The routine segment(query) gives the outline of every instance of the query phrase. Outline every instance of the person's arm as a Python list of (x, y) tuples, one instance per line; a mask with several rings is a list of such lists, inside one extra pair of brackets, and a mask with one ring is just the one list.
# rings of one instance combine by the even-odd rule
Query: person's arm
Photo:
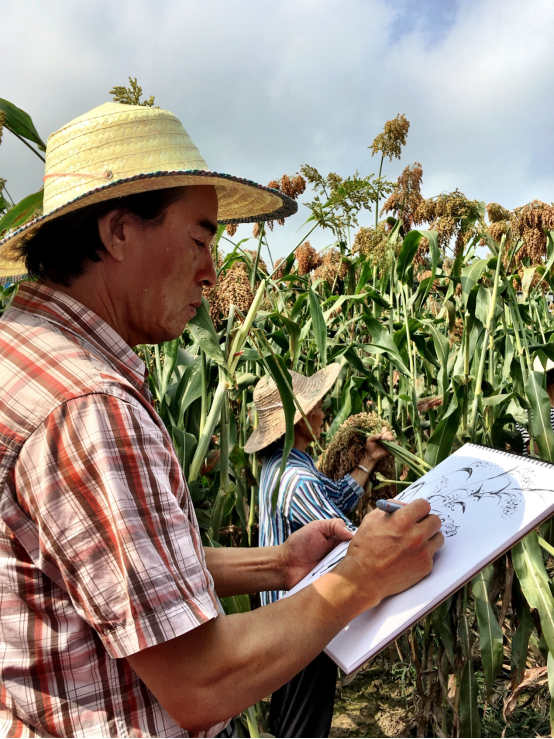
[(335, 569), (295, 595), (249, 613), (217, 618), (175, 639), (128, 656), (127, 661), (176, 722), (191, 733), (197, 733), (245, 709), (284, 684), (310, 662), (346, 624), (362, 612), (378, 604), (383, 598), (412, 586), (431, 571), (433, 555), (443, 542), (438, 516), (429, 515), (430, 507), (426, 501), (418, 500), (391, 516), (375, 511), (367, 516), (351, 542), (347, 555)]
[(313, 569), (317, 563), (333, 549), (339, 542), (352, 538), (352, 533), (341, 519), (334, 518), (313, 522), (293, 534), (280, 546), (249, 548), (204, 547), (206, 564), (212, 576), (216, 593), (221, 597), (260, 592), (266, 590), (288, 590)]

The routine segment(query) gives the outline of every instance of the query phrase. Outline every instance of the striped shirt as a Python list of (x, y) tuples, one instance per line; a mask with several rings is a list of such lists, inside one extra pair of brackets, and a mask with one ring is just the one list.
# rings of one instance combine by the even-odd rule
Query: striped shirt
[[(523, 450), (523, 454), (527, 455), (529, 453), (529, 449), (530, 437), (528, 429), (521, 425), (516, 423), (516, 429), (522, 437), (524, 447)], [(550, 412), (550, 416), (551, 426), (554, 431), (554, 407), (551, 407)]]
[[(106, 323), (75, 300), (37, 284), (24, 284), (0, 322), (0, 640), (0, 736), (131, 737), (180, 737), (189, 735), (173, 721), (123, 657), (178, 636), (217, 616), (213, 583), (206, 566), (191, 500), (168, 434), (151, 403), (144, 364)], [(207, 734), (213, 736), (225, 726), (221, 723)]]
[[(259, 546), (281, 545), (290, 534), (312, 521), (325, 519), (342, 518), (350, 529), (355, 529), (352, 523), (345, 515), (354, 508), (365, 491), (349, 474), (337, 481), (333, 481), (318, 470), (309, 454), (293, 448), (289, 456), (286, 469), (282, 477), (276, 504), (272, 504), (273, 493), (278, 476), (283, 454), (283, 443), (278, 443), (265, 458), (260, 475), (259, 500)], [(271, 591), (260, 594), (263, 605), (273, 602), (283, 595), (285, 591)]]

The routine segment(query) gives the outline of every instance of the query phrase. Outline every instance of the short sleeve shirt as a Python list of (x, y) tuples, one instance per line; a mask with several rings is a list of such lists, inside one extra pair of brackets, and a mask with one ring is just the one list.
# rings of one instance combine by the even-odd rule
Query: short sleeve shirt
[[(188, 632), (218, 615), (212, 580), (207, 570), (191, 499), (168, 434), (152, 406), (143, 362), (105, 322), (76, 301), (38, 284), (24, 284), (0, 322), (0, 714), (0, 736), (91, 736), (173, 737), (189, 735), (174, 722), (128, 664), (124, 657)], [(212, 737), (224, 727), (222, 723), (206, 733)]]

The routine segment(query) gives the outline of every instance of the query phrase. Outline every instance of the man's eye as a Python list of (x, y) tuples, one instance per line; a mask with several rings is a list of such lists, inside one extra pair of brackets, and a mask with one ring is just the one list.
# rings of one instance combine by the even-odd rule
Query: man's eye
[(201, 241), (202, 240), (193, 239), (196, 244), (201, 248), (205, 248), (206, 245), (205, 242)]

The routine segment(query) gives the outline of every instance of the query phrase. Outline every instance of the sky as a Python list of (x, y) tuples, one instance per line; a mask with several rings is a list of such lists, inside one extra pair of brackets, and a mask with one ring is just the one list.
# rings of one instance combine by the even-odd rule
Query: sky
[[(403, 112), (411, 125), (401, 160), (385, 161), (384, 174), (395, 181), (404, 167), (418, 160), (423, 166), (423, 195), (428, 197), (459, 188), (468, 198), (499, 202), (510, 209), (536, 198), (549, 203), (554, 200), (554, 47), (551, 36), (554, 19), (553, 0), (224, 0), (87, 0), (86, 4), (67, 0), (2, 0), (1, 96), (29, 112), (43, 138), (76, 116), (110, 99), (109, 90), (115, 85), (127, 85), (129, 76), (136, 77), (146, 96), (178, 116), (211, 168), (266, 183), (309, 163), (324, 174), (332, 171), (344, 176), (377, 172), (380, 163), (368, 147), (387, 121)], [(8, 178), (8, 191), (16, 201), (41, 187), (42, 163), (8, 132), (0, 147), (0, 177)], [(303, 236), (308, 209), (300, 204), (299, 213), (269, 236), (274, 258), (288, 253)], [(317, 248), (328, 244), (331, 236), (321, 233), (309, 238)], [(359, 224), (370, 225), (375, 216), (365, 212)], [(251, 235), (251, 227), (241, 225), (237, 237)]]

